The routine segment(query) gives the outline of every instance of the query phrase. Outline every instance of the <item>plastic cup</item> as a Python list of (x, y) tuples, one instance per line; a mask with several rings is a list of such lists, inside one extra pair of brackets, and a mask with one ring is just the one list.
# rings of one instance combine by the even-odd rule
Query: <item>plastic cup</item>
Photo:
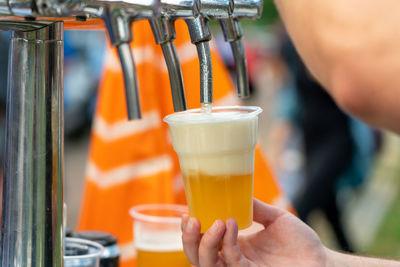
[(76, 238), (65, 238), (64, 259), (64, 267), (99, 267), (100, 257), (103, 251), (103, 246), (95, 242), (89, 241), (84, 239)]
[(182, 205), (162, 204), (147, 204), (134, 207), (129, 211), (134, 220), (134, 242), (137, 253), (137, 267), (160, 266), (190, 267), (191, 265), (183, 251), (183, 247), (181, 239), (181, 230), (180, 226), (182, 214), (187, 214), (187, 207)]
[(173, 147), (178, 155), (181, 169), (190, 216), (198, 218), (201, 224), (201, 232), (205, 232), (217, 219), (225, 220), (231, 217), (236, 220), (240, 229), (244, 229), (252, 225), (253, 215), (252, 204), (253, 192), (254, 152), (257, 141), (258, 123), (258, 116), (262, 111), (260, 107), (246, 106), (235, 106), (233, 107), (214, 107), (210, 113), (204, 113), (201, 109), (197, 109), (171, 114), (164, 119), (169, 125)]

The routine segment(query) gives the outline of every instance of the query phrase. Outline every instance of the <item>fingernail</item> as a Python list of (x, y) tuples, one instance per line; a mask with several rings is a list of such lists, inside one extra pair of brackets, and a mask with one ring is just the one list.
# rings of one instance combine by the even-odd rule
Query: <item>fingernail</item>
[(209, 230), (210, 232), (214, 234), (217, 233), (218, 229), (220, 225), (220, 221), (218, 220), (214, 222), (212, 226)]
[(185, 228), (186, 233), (187, 232), (191, 232), (192, 231), (194, 227), (195, 219), (193, 218), (189, 218), (188, 222)]

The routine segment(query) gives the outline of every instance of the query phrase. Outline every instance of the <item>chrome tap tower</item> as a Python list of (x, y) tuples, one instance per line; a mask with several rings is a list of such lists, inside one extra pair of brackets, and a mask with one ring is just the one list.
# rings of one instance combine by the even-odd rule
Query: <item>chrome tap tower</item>
[(141, 115), (138, 86), (133, 55), (129, 45), (133, 38), (131, 23), (137, 20), (148, 20), (152, 28), (156, 43), (161, 45), (170, 77), (171, 88), (175, 111), (186, 110), (185, 90), (178, 56), (174, 44), (175, 34), (174, 23), (178, 18), (186, 21), (192, 42), (197, 48), (200, 66), (200, 94), (202, 103), (213, 103), (212, 66), (209, 43), (211, 35), (208, 25), (208, 20), (218, 20), (223, 30), (226, 41), (230, 42), (235, 60), (237, 73), (237, 89), (239, 98), (249, 96), (246, 60), (241, 40), (242, 35), (239, 20), (244, 18), (257, 19), (261, 14), (263, 0), (50, 0), (0, 0), (0, 30), (11, 31), (9, 58), (7, 105), (6, 140), (6, 155), (3, 185), (0, 250), (0, 267), (56, 267), (63, 266), (63, 56), (63, 18), (86, 20), (99, 17), (104, 20), (112, 45), (117, 47), (123, 72), (129, 119), (139, 119)]

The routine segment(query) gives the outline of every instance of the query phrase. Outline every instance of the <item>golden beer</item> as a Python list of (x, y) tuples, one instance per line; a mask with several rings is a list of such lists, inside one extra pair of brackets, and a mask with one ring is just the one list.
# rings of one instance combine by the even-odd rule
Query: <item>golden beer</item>
[(152, 251), (142, 250), (138, 249), (137, 252), (137, 267), (159, 267), (163, 266), (168, 267), (190, 267), (191, 265), (186, 256), (182, 250), (174, 251)]
[(254, 152), (257, 141), (258, 115), (262, 110), (257, 107), (217, 107), (208, 113), (201, 110), (190, 110), (169, 115), (165, 119), (169, 126), (173, 146), (178, 155), (184, 182), (186, 196), (190, 215), (199, 219), (201, 224), (201, 232), (203, 233), (218, 219), (226, 220), (231, 217), (238, 221), (239, 230), (251, 226), (253, 216), (252, 206), (254, 159)]
[(207, 175), (190, 171), (183, 174), (185, 189), (186, 190), (190, 216), (198, 218), (201, 224), (202, 232), (205, 232), (214, 222), (216, 218), (225, 220), (231, 217), (237, 221), (239, 229), (244, 229), (250, 226), (252, 222), (252, 206), (253, 184), (253, 174), (237, 175)]

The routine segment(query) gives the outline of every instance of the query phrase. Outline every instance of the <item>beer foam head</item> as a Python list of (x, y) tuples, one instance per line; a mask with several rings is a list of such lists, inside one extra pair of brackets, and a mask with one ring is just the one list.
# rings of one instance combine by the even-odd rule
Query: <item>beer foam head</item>
[(219, 108), (213, 108), (213, 112), (209, 113), (201, 113), (200, 110), (193, 110), (177, 113), (167, 116), (165, 120), (169, 125), (173, 146), (179, 157), (182, 171), (200, 171), (206, 174), (212, 175), (233, 173), (236, 174), (251, 173), (253, 169), (254, 148), (257, 142), (258, 120), (258, 115), (261, 111), (261, 108), (255, 107), (223, 107)]
[(175, 232), (174, 230), (168, 231), (143, 231), (141, 232), (135, 231), (135, 249), (139, 250), (158, 252), (183, 251), (183, 247), (181, 237), (181, 232), (178, 228)]

